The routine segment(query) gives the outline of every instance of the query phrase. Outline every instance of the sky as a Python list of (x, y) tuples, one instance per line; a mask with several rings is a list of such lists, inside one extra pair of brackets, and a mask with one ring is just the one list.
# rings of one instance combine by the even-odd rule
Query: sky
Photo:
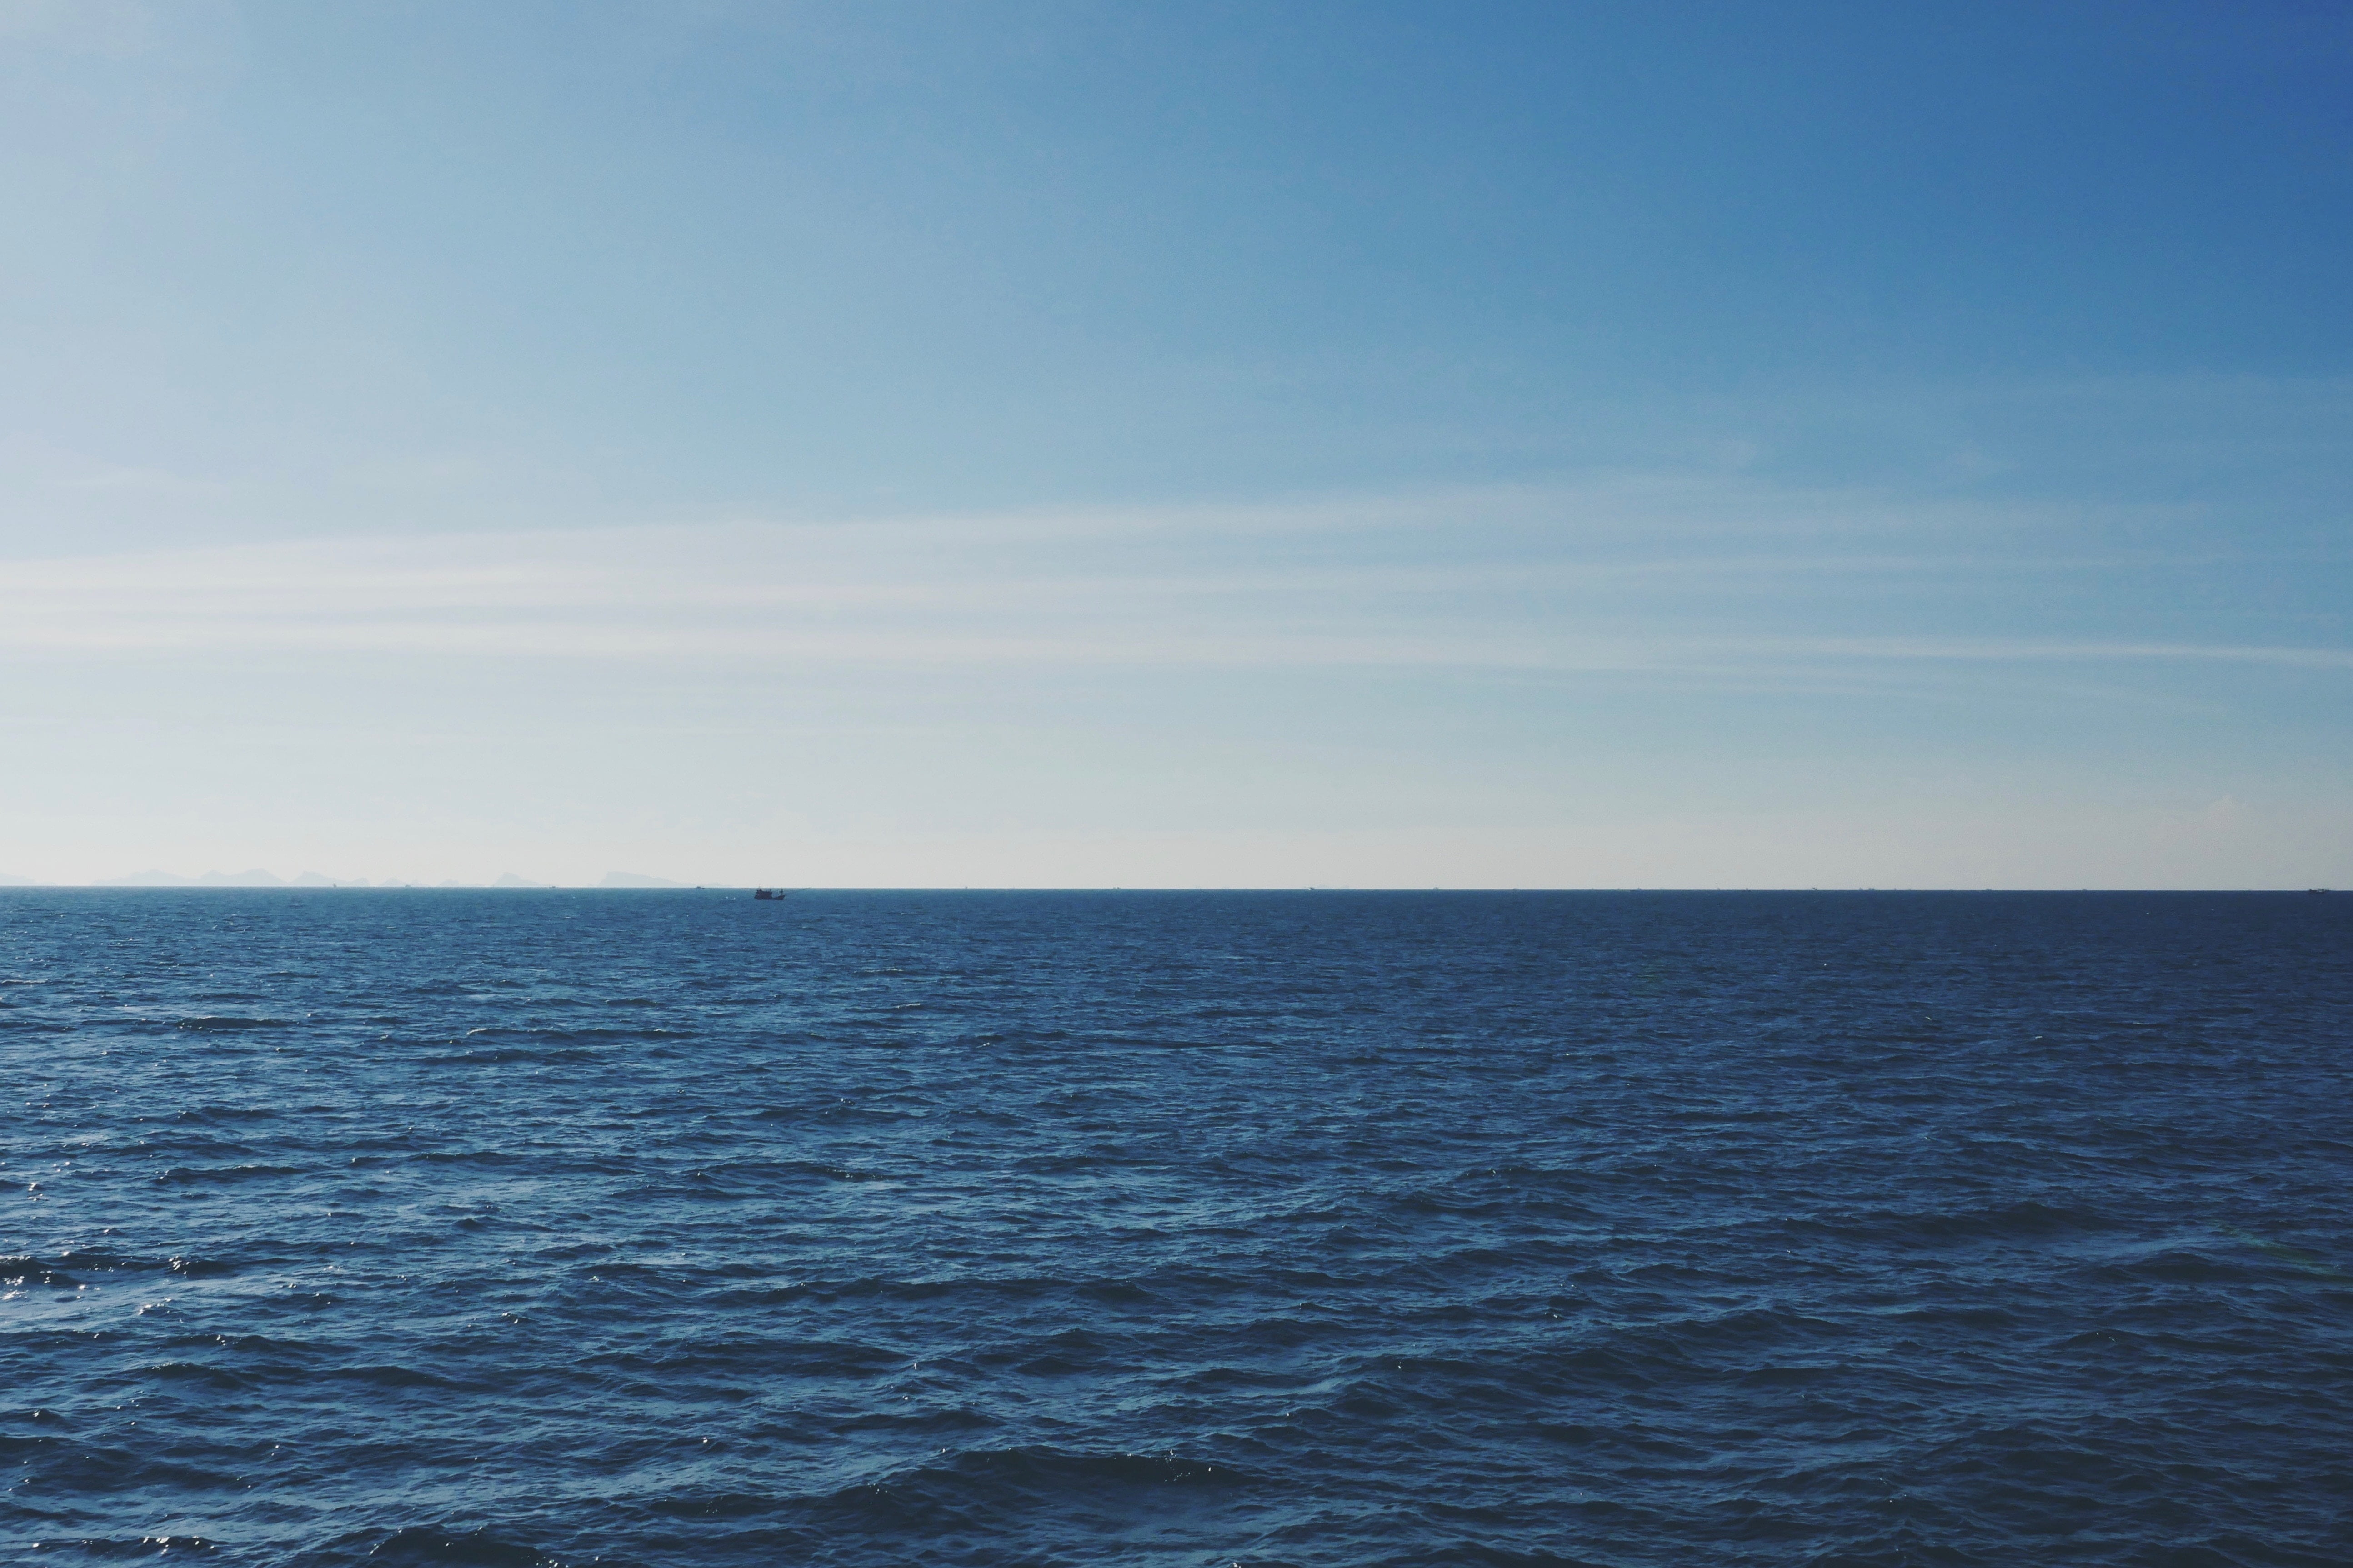
[(692, 883), (810, 886), (2353, 887), (2353, 9), (2329, 3), (1630, 4), (778, 3), (370, 4), (0, 0), (0, 875), (45, 883), (261, 868), (354, 880), (593, 882), (617, 869)]

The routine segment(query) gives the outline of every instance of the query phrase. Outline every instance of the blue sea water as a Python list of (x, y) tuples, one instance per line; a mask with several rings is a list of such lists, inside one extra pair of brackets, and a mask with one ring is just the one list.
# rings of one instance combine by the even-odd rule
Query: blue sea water
[(739, 893), (16, 890), (0, 908), (0, 1560), (315, 1564), (2341, 1564), (2353, 1560), (2352, 899), (2343, 895), (807, 893), (765, 905)]

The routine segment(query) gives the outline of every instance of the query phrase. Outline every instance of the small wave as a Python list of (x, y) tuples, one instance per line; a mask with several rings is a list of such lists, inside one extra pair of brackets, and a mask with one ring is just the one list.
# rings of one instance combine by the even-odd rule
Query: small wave
[(868, 1277), (833, 1281), (806, 1281), (725, 1290), (712, 1298), (717, 1304), (729, 1306), (774, 1305), (807, 1300), (828, 1304), (869, 1300), (892, 1305), (917, 1305), (954, 1300), (970, 1311), (997, 1310), (1019, 1307), (1058, 1293), (1065, 1288), (1062, 1280), (1028, 1277), (968, 1279), (904, 1279)]
[(2019, 1328), (2022, 1321), (2017, 1313), (1996, 1305), (1976, 1304), (1957, 1306), (1926, 1306), (1909, 1309), (1891, 1314), (1888, 1321), (1916, 1329), (1957, 1328), (1981, 1331), (2010, 1331)]
[(651, 1355), (636, 1352), (605, 1354), (585, 1358), (580, 1364), (619, 1372), (667, 1373), (714, 1365), (758, 1365), (765, 1374), (813, 1378), (865, 1378), (908, 1366), (911, 1357), (902, 1350), (851, 1342), (766, 1340), (733, 1336), (713, 1336), (671, 1353)]
[(2113, 1223), (2092, 1212), (2030, 1200), (1969, 1209), (1935, 1210), (1879, 1209), (1784, 1221), (1778, 1227), (1793, 1240), (1808, 1243), (1839, 1241), (1929, 1248), (2008, 1241), (2047, 1241), (2073, 1234), (2095, 1233), (2113, 1229)]
[(831, 1430), (839, 1435), (868, 1432), (881, 1433), (900, 1440), (923, 1436), (988, 1430), (1003, 1425), (999, 1418), (984, 1411), (962, 1405), (909, 1407), (904, 1414), (885, 1410), (848, 1416), (834, 1423)]
[(0, 1256), (0, 1286), (12, 1288), (44, 1287), (65, 1289), (77, 1289), (80, 1282), (62, 1268), (28, 1255)]
[(375, 1544), (366, 1560), (385, 1563), (389, 1568), (561, 1568), (554, 1557), (480, 1530), (460, 1533), (437, 1527), (408, 1527), (397, 1531)]
[(599, 1060), (599, 1054), (591, 1047), (575, 1046), (537, 1048), (512, 1047), (449, 1052), (427, 1057), (422, 1059), (435, 1066), (494, 1066), (516, 1064), (552, 1066), (574, 1066), (592, 1064)]
[(1246, 1485), (1250, 1479), (1235, 1466), (1187, 1458), (1170, 1450), (1160, 1453), (1085, 1453), (1044, 1447), (1025, 1447), (1004, 1449), (971, 1451), (955, 1457), (949, 1465), (918, 1471), (914, 1477), (900, 1478), (893, 1484), (939, 1475), (976, 1479), (1025, 1489), (1053, 1490), (1110, 1487), (1209, 1486), (1229, 1488)]
[(184, 1185), (226, 1184), (265, 1178), (302, 1175), (308, 1173), (301, 1168), (261, 1164), (240, 1164), (216, 1167), (171, 1167), (158, 1173), (153, 1180), (159, 1184)]
[(1102, 1337), (1075, 1327), (1050, 1337), (1039, 1352), (1016, 1363), (1016, 1369), (1026, 1375), (1046, 1377), (1072, 1375), (1092, 1372), (1113, 1363), (1115, 1358), (1113, 1347)]
[(272, 1120), (280, 1116), (280, 1110), (274, 1107), (241, 1106), (207, 1106), (183, 1107), (174, 1112), (171, 1121), (179, 1123), (217, 1123)]
[(182, 1382), (201, 1384), (220, 1391), (243, 1392), (256, 1386), (252, 1380), (237, 1372), (200, 1363), (175, 1361), (153, 1363), (142, 1369), (147, 1376), (174, 1383)]
[(811, 1173), (820, 1174), (831, 1180), (846, 1183), (866, 1183), (892, 1180), (892, 1173), (843, 1165), (819, 1163), (797, 1163), (797, 1168)]
[(183, 1017), (174, 1020), (172, 1026), (177, 1029), (200, 1032), (227, 1032), (291, 1027), (290, 1021), (273, 1017), (228, 1015), (209, 1015)]
[(40, 1542), (40, 1550), (46, 1552), (69, 1550), (86, 1558), (120, 1561), (168, 1556), (174, 1553), (209, 1553), (218, 1550), (216, 1542), (198, 1535), (168, 1534), (131, 1539), (112, 1538), (77, 1538)]
[(878, 1522), (928, 1532), (982, 1531), (1033, 1517), (1042, 1507), (1093, 1504), (1127, 1515), (1168, 1489), (1228, 1492), (1250, 1486), (1252, 1478), (1229, 1463), (1196, 1459), (1174, 1454), (1084, 1453), (1041, 1447), (964, 1451), (942, 1461), (918, 1465), (825, 1494), (786, 1498), (741, 1492), (677, 1493), (644, 1504), (648, 1511), (675, 1518), (717, 1520), (783, 1516), (814, 1530), (810, 1547), (833, 1530), (867, 1528)]
[(398, 1389), (421, 1388), (454, 1391), (470, 1386), (462, 1381), (409, 1367), (384, 1364), (373, 1364), (324, 1369), (314, 1375), (375, 1387)]
[(466, 1039), (545, 1041), (558, 1043), (659, 1040), (691, 1038), (697, 1032), (691, 1029), (649, 1026), (634, 1028), (597, 1026), (568, 1027), (487, 1026), (466, 1030)]
[(2274, 1271), (2267, 1268), (2214, 1257), (2192, 1248), (2167, 1248), (2141, 1258), (2105, 1263), (2096, 1270), (2103, 1277), (2117, 1281), (2202, 1285), (2250, 1283), (2263, 1279)]

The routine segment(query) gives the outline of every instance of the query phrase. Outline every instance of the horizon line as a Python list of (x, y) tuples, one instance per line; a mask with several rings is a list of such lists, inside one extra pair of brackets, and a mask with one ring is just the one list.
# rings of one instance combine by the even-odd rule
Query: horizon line
[[(785, 898), (827, 893), (1463, 893), (1541, 894), (1591, 893), (1785, 894), (1910, 893), (1966, 894), (2326, 894), (2337, 890), (2328, 886), (2139, 887), (1963, 886), (1798, 886), (1608, 885), (1514, 887), (1481, 885), (1434, 886), (1328, 884), (1175, 885), (1114, 885), (1105, 884), (966, 886), (901, 884), (832, 884), (783, 888)], [(192, 879), (185, 882), (0, 880), (0, 894), (60, 890), (134, 893), (344, 893), (364, 892), (476, 893), (589, 892), (619, 894), (743, 893), (766, 889), (768, 884), (638, 884), (508, 882), (341, 882), (207, 883)]]

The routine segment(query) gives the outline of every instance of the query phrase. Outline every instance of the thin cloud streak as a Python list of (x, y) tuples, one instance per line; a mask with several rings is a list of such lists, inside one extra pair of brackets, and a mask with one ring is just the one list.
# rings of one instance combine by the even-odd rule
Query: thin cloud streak
[[(2117, 568), (2183, 571), (2196, 552), (2080, 548), (2032, 552), (1989, 547), (2051, 527), (2050, 517), (2024, 509), (1890, 508), (1881, 497), (1795, 495), (1764, 487), (1630, 483), (1571, 491), (1510, 490), (1275, 506), (1032, 514), (830, 524), (755, 523), (290, 542), (7, 563), (0, 568), (0, 650), (113, 656), (247, 652), (808, 664), (1443, 668), (1565, 672), (1639, 671), (1756, 676), (1760, 668), (1960, 661), (2202, 661), (2327, 669), (2353, 668), (2353, 649), (2172, 637), (1894, 633), (1868, 622), (1899, 592), (1932, 625), (1943, 600)], [(1823, 536), (1861, 535), (1873, 521), (1877, 549), (1820, 552)], [(1694, 549), (1738, 538), (1747, 550)]]
[[(1894, 507), (1881, 496), (1829, 496), (1727, 482), (1622, 482), (1556, 492), (1520, 489), (1278, 505), (785, 524), (723, 524), (317, 541), (14, 562), (0, 567), (0, 648), (30, 655), (291, 654), (722, 661), (747, 666), (1117, 666), (1166, 668), (1432, 668), (1530, 672), (1648, 672), (1752, 681), (1762, 672), (1948, 663), (2220, 663), (2332, 670), (2353, 667), (2353, 649), (2221, 639), (1889, 632), (1890, 604), (1920, 626), (2018, 584), (2124, 569), (2184, 573), (2196, 552), (2088, 547), (2031, 508)], [(1822, 552), (1823, 537), (1873, 547)], [(1997, 546), (2039, 532), (2038, 551)]]
[(2353, 668), (2353, 649), (2293, 647), (1968, 638), (1913, 639), (1909, 638), (1790, 640), (1774, 646), (1789, 654), (1810, 653), (1827, 658), (1970, 661), (2209, 661), (2321, 668)]

